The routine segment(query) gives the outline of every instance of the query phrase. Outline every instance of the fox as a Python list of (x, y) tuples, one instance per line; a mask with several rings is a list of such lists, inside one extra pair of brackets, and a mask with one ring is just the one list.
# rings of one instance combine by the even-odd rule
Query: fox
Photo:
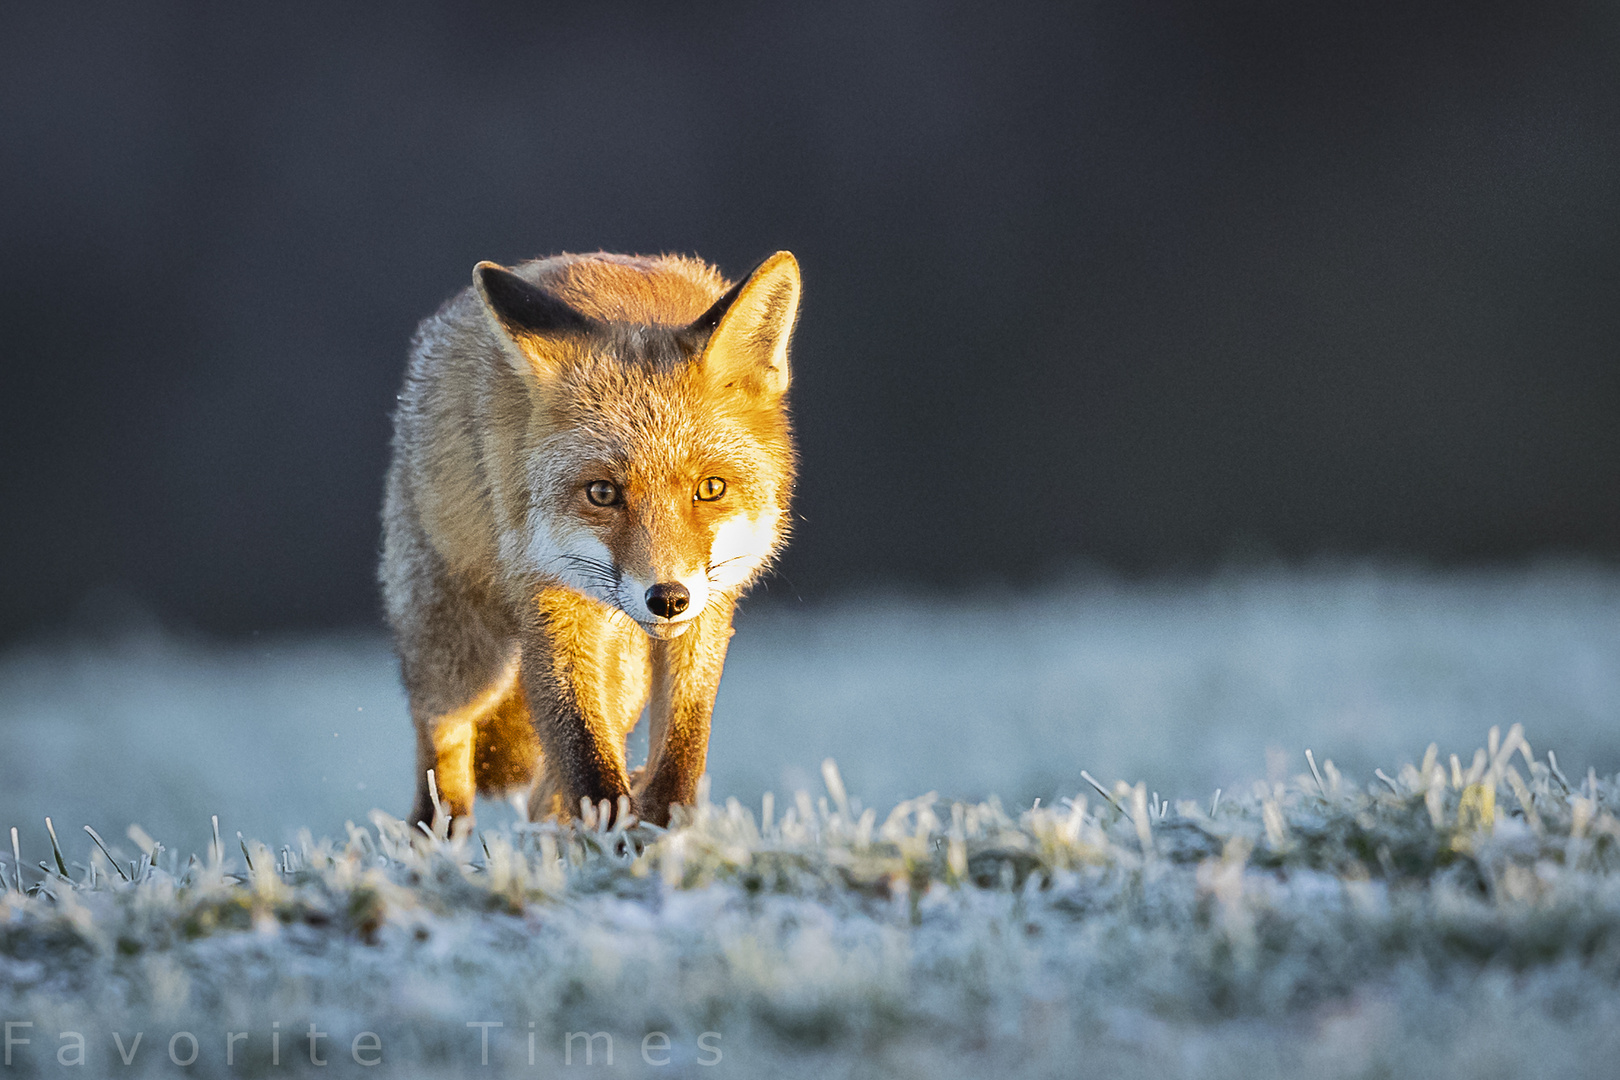
[[(436, 832), (471, 825), (476, 797), (525, 799), (530, 819), (600, 819), (668, 826), (673, 807), (693, 805), (706, 765), (713, 708), (739, 599), (775, 561), (788, 536), (796, 460), (787, 402), (790, 350), (803, 286), (794, 255), (779, 250), (735, 283), (700, 258), (672, 255), (564, 254), (508, 266), (480, 261), (469, 284), (420, 325), (412, 339), (396, 411), (382, 513), (381, 587), (415, 732), (415, 801), (408, 820)], [(649, 750), (644, 765), (628, 769), (626, 739), (646, 711)]]

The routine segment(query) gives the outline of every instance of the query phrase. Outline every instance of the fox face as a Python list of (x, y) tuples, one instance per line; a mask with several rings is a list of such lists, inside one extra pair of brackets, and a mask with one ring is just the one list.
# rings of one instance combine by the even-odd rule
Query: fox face
[(476, 285), (504, 353), (525, 387), (523, 426), (510, 527), (502, 540), (503, 558), (522, 574), (564, 585), (620, 612), (656, 640), (679, 636), (719, 597), (735, 596), (768, 564), (785, 539), (793, 460), (784, 398), (789, 382), (787, 351), (800, 296), (798, 268), (791, 255), (780, 252), (690, 320), (650, 321), (668, 310), (629, 307), (611, 289), (581, 287), (577, 281), (534, 282), (488, 262), (475, 270)]

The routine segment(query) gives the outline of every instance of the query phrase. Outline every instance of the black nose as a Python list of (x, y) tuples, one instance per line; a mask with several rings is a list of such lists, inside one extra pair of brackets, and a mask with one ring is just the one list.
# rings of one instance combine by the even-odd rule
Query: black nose
[(690, 602), (690, 594), (684, 586), (678, 583), (658, 583), (649, 588), (645, 595), (645, 602), (650, 611), (661, 618), (673, 618), (686, 610)]

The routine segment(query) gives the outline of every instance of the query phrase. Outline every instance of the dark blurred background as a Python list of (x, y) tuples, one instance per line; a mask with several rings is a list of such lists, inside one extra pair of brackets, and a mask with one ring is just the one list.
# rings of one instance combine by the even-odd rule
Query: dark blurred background
[(762, 4), (753, 6), (413, 4), (339, 5), (11, 4), (0, 23), (0, 639), (13, 640), (132, 600), (174, 624), (225, 633), (376, 622), (377, 513), (393, 397), (413, 325), (467, 282), (472, 264), (570, 250), (695, 251), (736, 275), (779, 246), (799, 254), (807, 281), (794, 388), (803, 457), (798, 533), (772, 595), (817, 598), (879, 580), (913, 588), (1035, 584), (1084, 563), (1129, 573), (1199, 570), (1244, 553), (1414, 557), (1450, 565), (1557, 553), (1620, 555), (1620, 7), (1611, 3)]

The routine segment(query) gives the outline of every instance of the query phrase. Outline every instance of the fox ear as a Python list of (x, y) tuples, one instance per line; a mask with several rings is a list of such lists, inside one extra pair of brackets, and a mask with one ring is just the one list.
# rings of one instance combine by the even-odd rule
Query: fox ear
[(549, 292), (494, 262), (484, 261), (475, 266), (473, 274), (474, 285), (488, 313), (505, 335), (509, 359), (521, 359), (530, 370), (537, 372), (551, 366), (543, 340), (548, 335), (586, 332), (594, 325), (592, 320)]
[(792, 254), (781, 250), (760, 263), (746, 279), (732, 289), (681, 333), (695, 344), (703, 344), (699, 365), (720, 385), (739, 387), (773, 400), (787, 391), (790, 380), (788, 349), (799, 306), (802, 287), (798, 263)]

